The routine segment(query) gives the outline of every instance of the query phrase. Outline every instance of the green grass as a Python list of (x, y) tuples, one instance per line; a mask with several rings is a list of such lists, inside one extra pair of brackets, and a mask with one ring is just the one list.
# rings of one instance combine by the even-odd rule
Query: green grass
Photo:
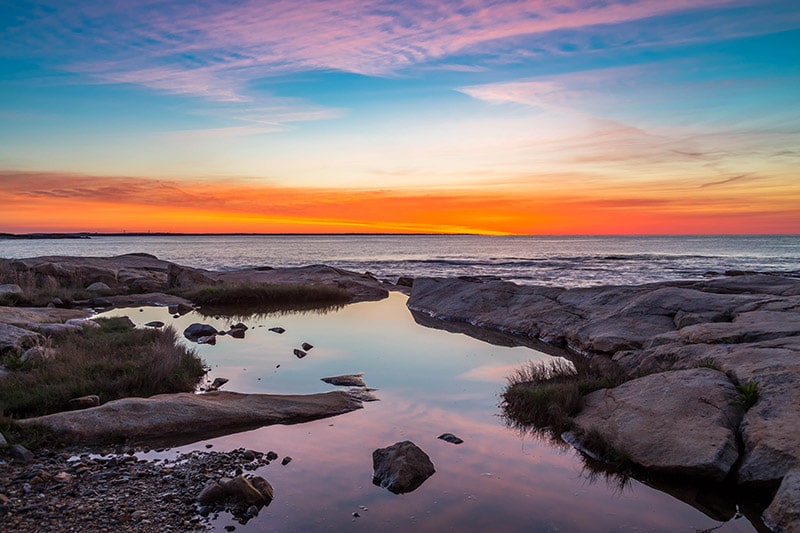
[(180, 295), (199, 305), (218, 306), (258, 306), (273, 307), (287, 305), (331, 304), (347, 302), (351, 298), (347, 291), (338, 288), (318, 285), (296, 284), (246, 283), (230, 285), (212, 285), (181, 292)]
[(622, 372), (602, 373), (592, 366), (588, 360), (578, 360), (573, 363), (562, 359), (558, 359), (549, 364), (531, 362), (517, 370), (507, 378), (508, 384), (502, 395), (501, 407), (508, 422), (516, 426), (531, 427), (558, 435), (572, 427), (571, 417), (579, 410), (583, 395), (604, 388), (614, 387), (626, 380)]
[(703, 357), (697, 361), (696, 367), (701, 368), (709, 368), (714, 370), (721, 371), (721, 366), (718, 361), (718, 360), (712, 357)]
[(175, 331), (169, 327), (164, 330), (149, 329), (143, 330), (132, 328), (126, 317), (100, 320), (101, 328), (84, 330), (83, 334), (71, 334), (53, 341), (54, 357), (27, 370), (11, 372), (4, 377), (0, 391), (0, 410), (5, 416), (20, 417), (36, 416), (68, 409), (69, 399), (92, 394), (99, 395), (102, 402), (130, 396), (146, 397), (160, 393), (192, 391), (205, 373), (203, 364), (194, 351), (178, 343)]
[(758, 383), (755, 381), (748, 381), (737, 385), (738, 397), (734, 403), (741, 406), (745, 411), (750, 409), (758, 401), (759, 397)]

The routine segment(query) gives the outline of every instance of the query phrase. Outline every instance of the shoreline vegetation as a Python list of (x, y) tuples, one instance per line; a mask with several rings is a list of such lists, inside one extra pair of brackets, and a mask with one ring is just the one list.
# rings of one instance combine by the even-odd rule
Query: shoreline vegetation
[[(371, 276), (325, 266), (274, 269), (267, 267), (216, 273), (177, 265), (143, 253), (107, 258), (50, 257), (0, 261), (0, 339), (0, 355), (6, 374), (0, 405), (7, 417), (0, 420), (0, 432), (19, 442), (49, 444), (47, 429), (8, 418), (62, 410), (74, 395), (92, 395), (103, 383), (102, 403), (119, 397), (192, 390), (205, 371), (196, 355), (178, 345), (174, 331), (134, 330), (119, 321), (92, 321), (92, 326), (69, 327), (68, 308), (105, 308), (160, 304), (191, 310), (196, 306), (227, 307), (333, 306), (385, 298), (389, 290), (411, 291), (407, 307), (427, 324), (446, 329), (458, 324), (519, 339), (522, 344), (545, 342), (571, 355), (550, 366), (529, 364), (510, 375), (501, 405), (510, 424), (565, 441), (618, 472), (633, 471), (735, 486), (776, 496), (763, 513), (764, 523), (776, 530), (800, 526), (796, 497), (800, 465), (800, 436), (791, 430), (800, 422), (800, 279), (768, 275), (743, 275), (692, 282), (667, 282), (638, 286), (567, 289), (463, 278), (418, 278), (408, 287), (398, 287)], [(70, 370), (47, 358), (48, 350), (61, 351), (69, 361), (79, 361), (85, 352), (100, 352), (97, 343), (120, 348), (150, 346), (153, 354), (169, 353), (176, 366), (144, 378), (144, 368), (124, 362), (126, 355), (114, 356), (116, 367), (91, 358), (77, 374), (94, 376), (94, 386), (70, 384), (63, 377)], [(321, 399), (329, 415), (359, 407), (344, 397)], [(63, 380), (63, 392), (47, 385), (51, 398), (36, 393), (35, 377), (46, 383)], [(34, 347), (42, 353), (39, 362), (22, 361), (22, 355)], [(130, 388), (115, 383), (117, 373), (136, 383)], [(43, 377), (45, 368), (62, 377)], [(172, 382), (164, 377), (177, 374), (182, 377)]]

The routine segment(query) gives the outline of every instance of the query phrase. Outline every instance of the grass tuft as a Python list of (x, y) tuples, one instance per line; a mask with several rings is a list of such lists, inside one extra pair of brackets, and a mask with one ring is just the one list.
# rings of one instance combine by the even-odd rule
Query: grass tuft
[(755, 381), (748, 381), (748, 382), (737, 384), (738, 398), (733, 403), (742, 407), (745, 411), (749, 410), (758, 401), (759, 397), (758, 383)]
[(501, 406), (507, 421), (513, 426), (529, 426), (558, 435), (570, 429), (572, 425), (571, 417), (578, 411), (583, 395), (604, 388), (612, 388), (626, 380), (622, 371), (613, 373), (601, 372), (592, 366), (588, 360), (578, 360), (574, 363), (563, 359), (557, 359), (550, 363), (537, 363), (531, 362), (517, 370), (507, 378), (508, 384), (502, 395)]
[(205, 373), (203, 364), (194, 351), (177, 342), (177, 335), (172, 328), (135, 330), (126, 317), (97, 320), (101, 328), (84, 330), (82, 334), (71, 334), (53, 340), (54, 357), (26, 371), (14, 371), (5, 376), (0, 389), (0, 409), (6, 416), (21, 417), (36, 416), (68, 409), (69, 399), (92, 394), (100, 395), (101, 402), (132, 396), (145, 397), (161, 393), (192, 391)]
[(221, 306), (259, 306), (272, 307), (286, 305), (331, 304), (348, 302), (350, 295), (347, 291), (338, 288), (318, 285), (298, 284), (245, 283), (232, 285), (212, 285), (190, 290), (180, 294), (198, 305)]

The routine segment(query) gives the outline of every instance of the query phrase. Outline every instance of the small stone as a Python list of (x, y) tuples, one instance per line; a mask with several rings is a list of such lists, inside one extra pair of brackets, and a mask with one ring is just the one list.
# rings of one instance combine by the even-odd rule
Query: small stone
[(63, 483), (67, 484), (72, 482), (74, 477), (70, 474), (66, 472), (60, 472), (53, 477), (53, 481), (60, 483)]
[(292, 461), (292, 457), (288, 456), (287, 456), (282, 459), (281, 464), (284, 466), (288, 464)]
[(462, 444), (464, 441), (460, 438), (456, 436), (451, 433), (444, 433), (437, 437), (437, 438), (447, 442), (458, 445), (458, 444)]
[(18, 462), (23, 463), (27, 463), (31, 462), (34, 458), (34, 454), (26, 448), (19, 444), (15, 444), (10, 447), (10, 453), (13, 459)]
[(314, 346), (312, 344), (305, 342), (303, 342), (301, 346), (303, 350), (307, 351), (311, 350)]
[(301, 359), (307, 355), (308, 354), (304, 351), (296, 348), (293, 351), (294, 355), (298, 358)]
[(268, 330), (279, 334), (283, 334), (285, 331), (285, 329), (281, 327), (273, 327)]
[(267, 460), (275, 460), (278, 458), (278, 454), (277, 453), (273, 451), (269, 451), (266, 455)]
[(196, 341), (198, 344), (202, 344), (215, 345), (216, 343), (216, 335), (209, 335), (207, 336), (202, 336), (197, 338)]
[(250, 450), (245, 450), (245, 451), (242, 456), (244, 460), (248, 461), (252, 461), (256, 459), (256, 455), (254, 451)]
[(225, 530), (230, 532), (235, 531), (236, 527), (232, 525), (226, 525), (224, 528)]
[(160, 321), (152, 321), (145, 324), (146, 327), (161, 328), (165, 326), (164, 322)]
[(355, 518), (359, 518), (360, 516), (361, 515), (357, 512), (353, 512), (352, 515)]

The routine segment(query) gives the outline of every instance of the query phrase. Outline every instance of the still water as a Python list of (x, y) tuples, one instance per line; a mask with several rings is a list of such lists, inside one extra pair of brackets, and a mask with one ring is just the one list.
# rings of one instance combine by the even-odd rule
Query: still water
[[(367, 385), (376, 388), (379, 401), (365, 403), (363, 409), (337, 417), (296, 425), (267, 427), (194, 443), (170, 451), (206, 450), (208, 443), (221, 452), (242, 447), (294, 458), (284, 467), (277, 461), (256, 471), (275, 487), (275, 500), (245, 525), (225, 513), (213, 521), (218, 532), (233, 524), (237, 531), (692, 531), (714, 528), (722, 532), (755, 531), (747, 518), (734, 518), (734, 503), (728, 499), (714, 504), (717, 495), (702, 488), (699, 495), (707, 514), (671, 495), (632, 479), (625, 487), (591, 474), (574, 449), (542, 440), (506, 426), (498, 406), (507, 374), (526, 361), (548, 361), (551, 356), (527, 347), (494, 346), (465, 335), (419, 326), (405, 307), (406, 297), (394, 292), (384, 301), (353, 304), (326, 312), (287, 312), (240, 317), (205, 317), (195, 312), (174, 320), (164, 308), (116, 310), (105, 315), (129, 315), (139, 326), (155, 319), (174, 324), (179, 333), (192, 322), (205, 322), (221, 330), (242, 319), (250, 328), (243, 339), (218, 337), (216, 346), (192, 344), (211, 369), (209, 379), (220, 377), (231, 379), (222, 389), (248, 393), (320, 393), (336, 388), (319, 380), (326, 376), (363, 372)], [(372, 450), (410, 439), (429, 455), (437, 472), (412, 493), (396, 495), (372, 484)], [(465, 443), (456, 446), (436, 438), (446, 431), (461, 437)], [(305, 341), (315, 346), (300, 360), (292, 352)], [(268, 330), (275, 326), (286, 328), (282, 335)], [(682, 493), (699, 491), (691, 486), (681, 486)]]

